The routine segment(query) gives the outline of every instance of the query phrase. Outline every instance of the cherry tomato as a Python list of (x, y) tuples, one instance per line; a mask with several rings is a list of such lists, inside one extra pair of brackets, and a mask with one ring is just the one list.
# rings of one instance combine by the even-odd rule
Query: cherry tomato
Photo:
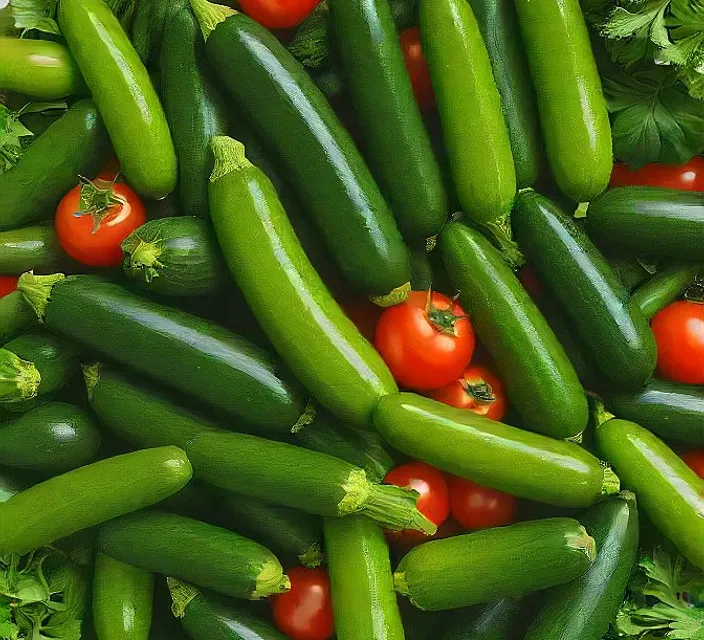
[(295, 27), (305, 20), (320, 2), (320, 0), (240, 0), (239, 9), (264, 26), (270, 29), (289, 29)]
[(493, 420), (500, 421), (504, 418), (508, 410), (508, 404), (503, 384), (493, 372), (484, 365), (470, 364), (461, 378), (440, 389), (427, 392), (428, 396), (440, 402), (459, 408), (469, 410)]
[(634, 185), (655, 186), (683, 190), (704, 191), (704, 157), (696, 156), (687, 163), (682, 165), (670, 165), (658, 163), (652, 163), (636, 170), (631, 170), (626, 163), (615, 163), (611, 179), (611, 187), (617, 187)]
[[(425, 516), (438, 527), (442, 525), (449, 516), (450, 508), (448, 487), (445, 474), (433, 467), (423, 462), (410, 462), (398, 466), (387, 473), (384, 479), (384, 483), (415, 490), (419, 495), (417, 502), (418, 511)], [(412, 546), (428, 539), (427, 535), (414, 530), (405, 530), (403, 531), (387, 531), (387, 537), (391, 540), (406, 546)]]
[(18, 276), (8, 275), (0, 275), (0, 299), (16, 290), (18, 280)]
[(419, 107), (423, 110), (429, 110), (435, 108), (435, 99), (428, 65), (422, 50), (419, 26), (415, 26), (405, 29), (401, 34), (400, 39), (407, 70), (409, 74), (414, 94)]
[(524, 265), (518, 272), (518, 277), (521, 283), (533, 300), (537, 300), (541, 297), (545, 290), (543, 283), (539, 280), (538, 276), (534, 269), (531, 265)]
[(293, 640), (327, 640), (334, 635), (334, 622), (329, 577), (326, 569), (318, 568), (294, 567), (286, 572), (291, 582), (291, 589), (287, 592), (272, 597), (272, 611), (276, 626), (285, 635)]
[(361, 297), (350, 298), (342, 301), (341, 305), (346, 314), (358, 328), (361, 334), (371, 342), (373, 342), (375, 330), (383, 309), (370, 301), (367, 297)]
[(93, 182), (85, 180), (66, 195), (59, 204), (55, 218), (55, 226), (59, 242), (68, 255), (84, 265), (100, 267), (116, 267), (122, 262), (123, 253), (120, 245), (125, 238), (146, 221), (146, 210), (138, 195), (126, 184), (109, 182), (98, 179)]
[(681, 300), (668, 305), (654, 317), (651, 324), (657, 344), (658, 354), (658, 371), (660, 376), (675, 381), (692, 384), (704, 385), (704, 303), (685, 300)]
[(475, 346), (475, 338), (472, 325), (459, 304), (436, 292), (410, 292), (407, 299), (402, 303), (384, 310), (376, 328), (374, 344), (399, 384), (410, 389), (423, 390), (440, 388), (460, 378), (465, 368), (470, 362)]
[(454, 476), (449, 476), (448, 481), (452, 514), (453, 518), (463, 526), (471, 530), (483, 529), (502, 526), (510, 524), (514, 521), (517, 501), (514, 496), (493, 489), (487, 488), (465, 479)]

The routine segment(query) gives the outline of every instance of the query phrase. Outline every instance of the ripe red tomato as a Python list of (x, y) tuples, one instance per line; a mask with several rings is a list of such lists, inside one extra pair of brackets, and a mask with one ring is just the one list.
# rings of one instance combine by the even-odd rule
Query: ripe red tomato
[(493, 489), (487, 488), (465, 479), (454, 476), (448, 477), (452, 515), (455, 520), (468, 529), (475, 530), (502, 526), (510, 524), (514, 521), (517, 501), (514, 496)]
[(240, 0), (239, 9), (264, 26), (270, 29), (289, 29), (297, 26), (306, 19), (319, 3), (321, 0)]
[(18, 280), (18, 276), (10, 275), (0, 275), (0, 299), (16, 290)]
[(683, 455), (682, 458), (691, 469), (700, 477), (704, 480), (704, 450), (702, 451), (697, 451), (688, 453)]
[(326, 569), (320, 568), (294, 567), (286, 572), (291, 582), (291, 589), (287, 592), (272, 597), (272, 611), (276, 626), (285, 635), (293, 640), (327, 640), (334, 635), (334, 621), (330, 589), (330, 581)]
[(636, 170), (631, 170), (626, 163), (615, 163), (611, 179), (611, 187), (617, 187), (634, 185), (655, 186), (683, 190), (704, 191), (704, 157), (696, 156), (687, 163), (682, 165), (670, 165), (658, 163), (652, 163)]
[(428, 65), (422, 50), (419, 26), (415, 26), (406, 29), (401, 33), (400, 40), (406, 65), (411, 81), (414, 94), (419, 107), (423, 110), (429, 110), (435, 107), (435, 99)]
[[(398, 466), (387, 473), (384, 479), (384, 483), (415, 490), (419, 495), (417, 502), (418, 511), (428, 518), (432, 523), (439, 527), (447, 520), (450, 511), (449, 492), (445, 474), (433, 467), (423, 462), (410, 462)], [(429, 536), (414, 530), (406, 530), (402, 531), (386, 531), (389, 539), (407, 546), (411, 546), (427, 540)]]
[(357, 297), (347, 299), (342, 301), (341, 305), (346, 314), (357, 327), (361, 334), (371, 342), (373, 342), (375, 330), (383, 309), (370, 301), (368, 297)]
[(429, 391), (426, 395), (436, 400), (455, 407), (468, 410), (496, 421), (501, 421), (505, 416), (508, 410), (508, 403), (503, 383), (492, 371), (485, 366), (471, 363), (461, 378), (440, 389)]
[(679, 300), (667, 306), (654, 317), (651, 324), (657, 344), (658, 354), (658, 371), (660, 376), (675, 381), (692, 384), (704, 384), (704, 303), (685, 300)]
[(384, 310), (376, 328), (374, 344), (399, 384), (410, 389), (421, 390), (436, 389), (444, 386), (459, 378), (470, 361), (474, 350), (475, 338), (472, 326), (463, 309), (455, 302), (440, 293), (416, 291), (410, 293), (407, 299), (402, 303)]
[(55, 226), (59, 242), (68, 255), (84, 265), (100, 267), (117, 267), (123, 259), (123, 253), (120, 245), (125, 238), (146, 221), (146, 210), (139, 196), (126, 184), (109, 182), (98, 179), (93, 182), (85, 180), (69, 192), (59, 204), (55, 218)]

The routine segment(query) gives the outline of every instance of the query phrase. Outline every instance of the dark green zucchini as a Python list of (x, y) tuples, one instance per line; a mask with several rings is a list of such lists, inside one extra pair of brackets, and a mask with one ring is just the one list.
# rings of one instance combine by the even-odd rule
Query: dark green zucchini
[[(149, 70), (154, 70), (160, 64), (160, 55), (165, 37), (167, 25), (174, 14), (188, 10), (189, 4), (188, 0), (141, 0), (135, 4), (133, 21), (131, 27), (131, 40), (140, 57)], [(153, 75), (158, 78), (158, 73)]]
[(8, 231), (0, 232), (0, 274), (16, 275), (32, 270), (37, 273), (51, 273), (65, 266), (69, 259), (60, 246), (53, 227), (49, 225), (36, 225)]
[(646, 318), (651, 319), (660, 311), (686, 291), (695, 280), (700, 270), (700, 265), (683, 265), (670, 267), (656, 273), (652, 278), (641, 285), (632, 293), (632, 300), (639, 307)]
[(411, 271), (411, 289), (414, 291), (426, 291), (432, 287), (434, 283), (434, 277), (433, 266), (426, 246), (419, 247), (415, 246), (410, 249)]
[(184, 297), (219, 294), (230, 281), (228, 273), (210, 223), (193, 216), (185, 216), (151, 220), (136, 230), (122, 242), (122, 249), (125, 255), (124, 270), (128, 277), (144, 290), (167, 296)]
[(36, 314), (26, 302), (22, 294), (17, 290), (0, 298), (0, 345), (4, 344), (17, 336), (22, 334), (37, 326), (38, 322)]
[(521, 601), (517, 598), (504, 598), (504, 599), (471, 609), (459, 611), (455, 614), (449, 626), (441, 640), (514, 640), (516, 630), (521, 612)]
[(650, 378), (655, 370), (657, 351), (654, 337), (647, 320), (638, 306), (631, 301), (627, 291), (606, 260), (576, 221), (547, 198), (533, 191), (525, 191), (518, 195), (512, 218), (512, 223), (516, 240), (536, 270), (541, 280), (558, 300), (580, 339), (587, 355), (605, 378), (620, 388), (635, 389), (642, 387)]
[(608, 190), (590, 203), (586, 223), (589, 233), (632, 250), (641, 255), (665, 256), (681, 260), (691, 260), (697, 262), (704, 260), (704, 193), (652, 187), (631, 186)]

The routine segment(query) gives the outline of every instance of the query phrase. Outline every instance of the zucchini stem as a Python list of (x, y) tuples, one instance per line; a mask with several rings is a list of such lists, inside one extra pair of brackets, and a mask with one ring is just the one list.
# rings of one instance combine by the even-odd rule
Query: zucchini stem
[(214, 182), (223, 177), (231, 173), (255, 166), (246, 158), (245, 147), (242, 143), (227, 136), (215, 136), (211, 141), (211, 149), (214, 155), (214, 167), (210, 178), (210, 182)]
[(177, 618), (184, 618), (186, 610), (191, 601), (202, 593), (196, 587), (171, 577), (166, 577), (167, 583), (172, 602), (171, 608), (173, 615)]
[(304, 567), (314, 568), (322, 565), (324, 560), (324, 556), (320, 542), (315, 541), (303, 554), (298, 555), (299, 560)]
[(284, 593), (290, 590), (291, 586), (291, 582), (287, 575), (283, 574), (281, 566), (278, 561), (271, 561), (266, 563), (257, 577), (255, 584), (255, 588), (249, 599), (256, 600), (266, 598), (274, 594)]
[(370, 299), (373, 303), (384, 308), (394, 306), (406, 300), (411, 290), (411, 284), (408, 282), (394, 289), (387, 294), (376, 296), (371, 296)]
[(190, 3), (203, 34), (204, 40), (208, 39), (210, 35), (220, 23), (225, 21), (229, 17), (241, 13), (231, 8), (218, 4), (211, 3), (206, 0), (190, 0)]
[(159, 259), (163, 250), (163, 242), (159, 241), (153, 242), (147, 242), (138, 237), (136, 234), (132, 234), (122, 243), (121, 247), (125, 255), (124, 268), (128, 275), (135, 276), (139, 276), (140, 280), (150, 283), (160, 275), (160, 270), (164, 265)]
[(315, 403), (313, 399), (309, 397), (303, 412), (295, 424), (291, 427), (291, 433), (296, 434), (303, 430), (303, 428), (311, 424), (315, 421), (316, 415)]
[(37, 276), (30, 272), (26, 272), (20, 276), (18, 283), (17, 288), (23, 295), (26, 302), (35, 312), (40, 321), (43, 322), (46, 314), (46, 308), (50, 299), (53, 288), (56, 284), (66, 279), (65, 275), (60, 273), (43, 276)]
[(525, 259), (517, 244), (513, 239), (510, 220), (510, 215), (507, 214), (498, 220), (480, 225), (487, 236), (500, 251), (504, 260), (514, 271), (525, 264)]
[(42, 377), (33, 362), (23, 360), (13, 353), (5, 349), (0, 349), (0, 405), (26, 401), (36, 397)]
[(620, 492), (620, 479), (610, 466), (606, 465), (604, 467), (604, 476), (602, 486), (602, 494), (607, 496), (616, 494)]
[(89, 401), (92, 401), (93, 396), (93, 392), (100, 379), (100, 370), (101, 364), (98, 362), (88, 365), (81, 365), (83, 375)]
[(595, 540), (589, 535), (584, 527), (581, 527), (579, 535), (568, 535), (566, 538), (566, 542), (567, 546), (576, 550), (583, 551), (592, 563), (596, 558), (597, 552)]

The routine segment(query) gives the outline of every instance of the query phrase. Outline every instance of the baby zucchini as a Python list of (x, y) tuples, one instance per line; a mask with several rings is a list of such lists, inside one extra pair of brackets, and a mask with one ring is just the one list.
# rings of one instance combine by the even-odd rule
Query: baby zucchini
[(658, 272), (650, 279), (638, 287), (632, 294), (632, 302), (638, 306), (645, 317), (650, 320), (669, 304), (679, 298), (692, 284), (700, 271), (700, 265), (687, 265), (670, 267)]
[(0, 232), (0, 274), (19, 274), (29, 270), (39, 273), (51, 273), (64, 266), (69, 260), (60, 246), (53, 227), (49, 225), (38, 225)]

